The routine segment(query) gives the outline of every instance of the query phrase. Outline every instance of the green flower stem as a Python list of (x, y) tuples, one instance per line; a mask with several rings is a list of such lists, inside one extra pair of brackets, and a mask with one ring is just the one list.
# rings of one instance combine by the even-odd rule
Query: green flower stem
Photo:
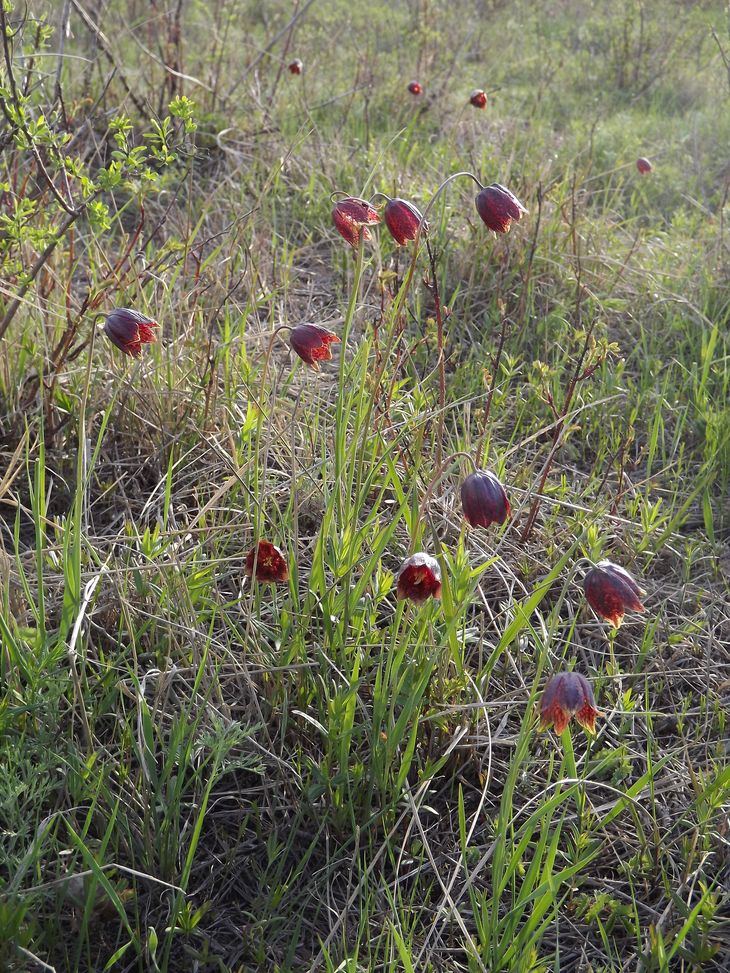
[(335, 477), (337, 493), (337, 502), (338, 518), (341, 525), (345, 523), (345, 514), (349, 509), (349, 498), (346, 490), (345, 473), (347, 446), (345, 403), (347, 396), (346, 384), (347, 346), (358, 302), (364, 262), (364, 234), (361, 233), (357, 252), (354, 278), (349, 302), (343, 325), (339, 364), (338, 391), (336, 409), (335, 442)]

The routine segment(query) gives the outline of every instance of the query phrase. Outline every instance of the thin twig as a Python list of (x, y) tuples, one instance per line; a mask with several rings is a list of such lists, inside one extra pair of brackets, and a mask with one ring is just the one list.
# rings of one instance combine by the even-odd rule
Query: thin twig
[[(0, 323), (0, 340), (3, 337), (14, 317), (25, 295), (30, 288), (39, 273), (65, 235), (66, 232), (79, 218), (85, 210), (77, 210), (66, 215), (51, 240), (36, 260), (23, 284), (9, 305)], [(99, 194), (95, 194), (86, 202), (87, 206)]]
[(9, 112), (5, 104), (4, 100), (0, 100), (5, 115), (11, 125), (20, 129), (24, 136), (28, 147), (50, 191), (60, 206), (70, 215), (76, 215), (76, 209), (66, 201), (56, 186), (46, 167), (34, 138), (30, 134), (24, 121), (24, 113), (18, 93), (12, 65), (12, 56), (10, 48), (10, 42), (13, 32), (6, 20), (4, 4), (0, 3), (0, 30), (2, 34), (4, 58), (15, 111), (15, 119)]

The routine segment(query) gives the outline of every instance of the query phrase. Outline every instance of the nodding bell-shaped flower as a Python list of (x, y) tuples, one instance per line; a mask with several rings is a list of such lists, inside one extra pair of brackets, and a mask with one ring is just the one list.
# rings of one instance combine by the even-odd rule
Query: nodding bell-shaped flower
[(290, 345), (294, 352), (307, 364), (317, 370), (319, 369), (318, 361), (333, 359), (330, 344), (339, 342), (340, 338), (333, 332), (321, 326), (310, 324), (302, 324), (293, 328), (290, 334)]
[(508, 233), (513, 220), (519, 221), (528, 211), (507, 187), (495, 183), (482, 189), (475, 198), (476, 208), (483, 222), (496, 233)]
[[(391, 235), (399, 246), (405, 246), (407, 242), (415, 239), (420, 224), (423, 218), (421, 213), (411, 202), (398, 198), (388, 199), (384, 212), (384, 218)], [(428, 232), (428, 224), (423, 223), (423, 233)]]
[(126, 354), (137, 358), (141, 356), (141, 345), (145, 343), (152, 343), (157, 340), (153, 329), (159, 327), (158, 323), (152, 319), (132, 309), (126, 308), (117, 308), (107, 315), (104, 327), (104, 332), (114, 345)]
[(296, 58), (289, 63), (288, 68), (289, 72), (294, 75), (301, 75), (303, 68), (303, 63), (301, 59)]
[(620, 626), (626, 611), (644, 612), (645, 608), (641, 601), (641, 596), (645, 593), (626, 570), (608, 560), (602, 560), (587, 573), (584, 579), (584, 590), (588, 603), (597, 614), (616, 628)]
[(637, 159), (636, 166), (639, 173), (643, 175), (648, 173), (652, 171), (653, 167), (651, 163), (646, 157), (641, 157)]
[(418, 81), (414, 80), (408, 84), (408, 90), (412, 95), (417, 96), (421, 95), (423, 91), (422, 85)]
[(332, 211), (332, 218), (335, 227), (343, 238), (354, 248), (358, 247), (361, 235), (366, 242), (371, 236), (368, 227), (380, 223), (380, 217), (376, 210), (365, 200), (355, 197), (347, 197), (336, 202)]
[(477, 108), (482, 109), (486, 107), (487, 103), (487, 95), (482, 89), (476, 89), (472, 91), (469, 101), (471, 105)]
[(288, 581), (289, 575), (288, 565), (282, 551), (270, 542), (266, 540), (261, 540), (247, 554), (245, 566), (245, 574), (259, 582), (270, 583), (284, 582)]
[(408, 557), (401, 565), (397, 575), (397, 599), (409, 599), (417, 603), (422, 603), (432, 596), (437, 600), (441, 598), (442, 585), (440, 568), (436, 559), (425, 553), (419, 552)]
[(498, 478), (491, 472), (484, 470), (477, 470), (466, 477), (461, 486), (461, 498), (465, 520), (473, 527), (488, 527), (493, 523), (503, 524), (509, 517), (511, 509), (505, 490)]
[(584, 676), (576, 672), (565, 671), (552, 675), (546, 684), (540, 704), (541, 730), (546, 729), (553, 725), (557, 734), (562, 734), (573, 716), (582, 727), (590, 734), (595, 734), (595, 722), (599, 713), (595, 706), (595, 700), (591, 685)]

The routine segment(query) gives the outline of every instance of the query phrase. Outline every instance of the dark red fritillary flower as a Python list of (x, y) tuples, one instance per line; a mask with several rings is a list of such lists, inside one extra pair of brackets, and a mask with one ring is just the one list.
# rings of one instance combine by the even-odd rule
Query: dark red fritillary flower
[(588, 603), (597, 614), (616, 628), (620, 626), (626, 611), (644, 612), (645, 608), (641, 601), (641, 596), (645, 593), (625, 569), (607, 560), (602, 560), (586, 574), (584, 581), (584, 590)]
[(432, 597), (440, 600), (442, 591), (441, 572), (438, 562), (428, 554), (419, 552), (404, 560), (397, 574), (397, 598), (402, 599), (409, 599), (417, 603), (421, 603)]
[(413, 95), (418, 96), (422, 94), (423, 90), (422, 85), (418, 81), (412, 80), (408, 85), (408, 91)]
[(366, 201), (356, 197), (347, 197), (336, 202), (332, 211), (332, 217), (335, 227), (343, 238), (354, 248), (358, 248), (361, 233), (365, 241), (369, 240), (371, 236), (368, 226), (377, 225), (380, 221), (379, 213)]
[(639, 173), (643, 175), (652, 171), (653, 167), (651, 163), (646, 157), (641, 157), (637, 159), (636, 165)]
[(132, 309), (126, 308), (117, 308), (107, 315), (104, 326), (104, 332), (114, 345), (128, 355), (134, 357), (140, 357), (142, 343), (152, 343), (157, 340), (153, 329), (159, 327), (158, 323), (152, 319)]
[(290, 346), (303, 361), (315, 369), (319, 368), (318, 361), (333, 359), (330, 344), (339, 342), (340, 338), (333, 332), (321, 326), (310, 324), (302, 324), (293, 328), (290, 335)]
[(266, 540), (261, 540), (248, 552), (245, 567), (245, 574), (260, 582), (270, 583), (285, 582), (289, 579), (288, 565), (282, 551), (270, 542)]
[[(389, 231), (398, 245), (405, 246), (407, 242), (415, 239), (417, 232), (423, 218), (417, 207), (408, 201), (398, 198), (388, 200), (384, 210), (384, 219)], [(428, 232), (428, 224), (424, 222), (423, 227), (424, 232)]]
[(465, 519), (473, 527), (488, 527), (493, 523), (503, 524), (509, 517), (511, 508), (504, 488), (494, 473), (484, 470), (478, 470), (466, 477), (461, 486), (461, 499)]
[(553, 675), (546, 684), (540, 704), (541, 729), (546, 729), (552, 725), (558, 734), (562, 734), (573, 715), (577, 721), (590, 734), (595, 734), (595, 722), (599, 713), (595, 706), (593, 690), (587, 679), (581, 673), (565, 671)]
[(519, 221), (523, 214), (527, 214), (528, 210), (523, 206), (513, 193), (503, 186), (495, 183), (481, 190), (475, 198), (476, 207), (481, 218), (488, 227), (496, 233), (507, 233), (513, 220)]
[(485, 108), (487, 104), (487, 95), (482, 89), (474, 89), (470, 96), (470, 104), (475, 107), (481, 109)]
[(289, 63), (288, 68), (289, 72), (295, 75), (301, 75), (303, 68), (303, 63), (301, 59), (296, 58)]

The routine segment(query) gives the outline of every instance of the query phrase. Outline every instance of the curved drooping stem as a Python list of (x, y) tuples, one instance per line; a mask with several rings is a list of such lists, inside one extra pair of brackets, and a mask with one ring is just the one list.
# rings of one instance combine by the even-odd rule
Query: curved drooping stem
[(86, 429), (87, 411), (92, 374), (92, 364), (96, 333), (97, 314), (93, 319), (89, 342), (85, 379), (80, 401), (78, 419), (78, 453), (77, 458), (73, 529), (71, 535), (73, 548), (69, 553), (77, 573), (72, 598), (68, 600), (68, 588), (64, 596), (64, 605), (62, 617), (62, 625), (65, 619), (64, 631), (69, 629), (70, 623), (69, 614), (78, 616), (67, 647), (67, 655), (74, 689), (75, 703), (79, 710), (84, 739), (89, 756), (93, 751), (93, 738), (83, 696), (80, 676), (77, 661), (76, 643), (80, 628), (79, 622), (83, 615), (80, 581), (82, 527), (89, 528), (85, 520), (85, 512), (88, 517), (87, 489), (90, 476)]
[(584, 370), (584, 365), (596, 324), (595, 320), (587, 329), (583, 347), (568, 385), (561, 411), (556, 416), (557, 421), (554, 428), (551, 448), (542, 470), (539, 482), (520, 540), (524, 544), (529, 538), (542, 503), (542, 495), (556, 455), (562, 444), (562, 436), (575, 392), (580, 382), (591, 376), (598, 366), (593, 366)]
[(258, 499), (261, 495), (259, 489), (259, 462), (261, 437), (265, 413), (264, 405), (267, 379), (271, 357), (275, 341), (280, 331), (293, 330), (287, 325), (281, 325), (272, 332), (267, 348), (260, 383), (259, 401), (255, 403), (258, 411), (254, 452), (253, 476), (254, 482), (252, 495), (256, 500), (256, 507), (254, 521), (254, 543), (259, 541), (261, 532), (262, 510)]
[(445, 359), (444, 344), (443, 315), (439, 291), (436, 261), (428, 237), (425, 239), (429, 259), (431, 275), (431, 287), (434, 303), (437, 327), (438, 370), (439, 374), (439, 416), (437, 426), (436, 461), (437, 466), (441, 466), (442, 448), (445, 414), (446, 398)]
[(443, 181), (437, 189), (425, 209), (415, 240), (418, 241), (418, 234), (423, 226), (427, 221), (427, 217), (433, 206), (440, 195), (449, 184), (456, 179), (462, 177), (470, 177), (481, 190), (485, 188), (480, 181), (474, 174), (468, 171), (461, 171), (452, 174)]
[(263, 391), (264, 389), (272, 351), (275, 340), (279, 333), (283, 331), (289, 331), (293, 330), (291, 326), (287, 325), (279, 325), (271, 334), (267, 348), (261, 382), (261, 387), (262, 391), (261, 398), (263, 402)]
[(338, 514), (341, 518), (348, 502), (343, 490), (342, 474), (345, 468), (346, 438), (344, 425), (345, 420), (345, 405), (346, 349), (359, 297), (364, 261), (364, 247), (365, 237), (364, 228), (361, 228), (356, 256), (356, 263), (353, 283), (347, 310), (343, 325), (340, 352), (335, 427), (335, 478), (340, 492)]
[(466, 171), (459, 171), (448, 176), (438, 187), (429, 201), (419, 222), (413, 242), (414, 243), (410, 265), (405, 279), (395, 303), (395, 313), (398, 314), (410, 287), (415, 270), (419, 244), (422, 233), (427, 233), (427, 218), (437, 200), (449, 184), (459, 177), (470, 177), (480, 189), (484, 188), (481, 183), (473, 173)]
[(472, 464), (474, 473), (478, 471), (478, 467), (473, 457), (465, 451), (456, 451), (448, 456), (444, 461), (439, 464), (435, 474), (429, 483), (419, 505), (417, 523), (422, 520), (426, 510), (426, 506), (434, 490), (440, 483), (451, 464), (456, 458), (461, 457), (465, 458)]
[[(415, 271), (421, 235), (427, 233), (427, 218), (437, 200), (449, 184), (458, 178), (467, 177), (473, 180), (480, 190), (484, 188), (475, 175), (468, 171), (459, 171), (448, 176), (438, 187), (429, 201), (419, 222), (413, 241), (413, 247), (411, 260), (406, 277), (394, 304), (394, 318), (397, 318), (411, 285)], [(430, 263), (438, 332), (439, 372), (439, 426), (437, 449), (437, 465), (440, 465), (442, 445), (445, 402), (445, 363), (443, 349), (443, 317), (439, 297), (434, 256), (427, 239), (427, 246)]]
[(485, 412), (483, 422), (483, 430), (481, 438), (477, 445), (476, 466), (478, 467), (482, 460), (483, 454), (486, 446), (489, 428), (489, 419), (492, 403), (498, 380), (500, 364), (507, 333), (507, 321), (504, 312), (501, 315), (501, 326), (497, 352), (493, 359), (492, 368), (492, 376), (485, 406)]

